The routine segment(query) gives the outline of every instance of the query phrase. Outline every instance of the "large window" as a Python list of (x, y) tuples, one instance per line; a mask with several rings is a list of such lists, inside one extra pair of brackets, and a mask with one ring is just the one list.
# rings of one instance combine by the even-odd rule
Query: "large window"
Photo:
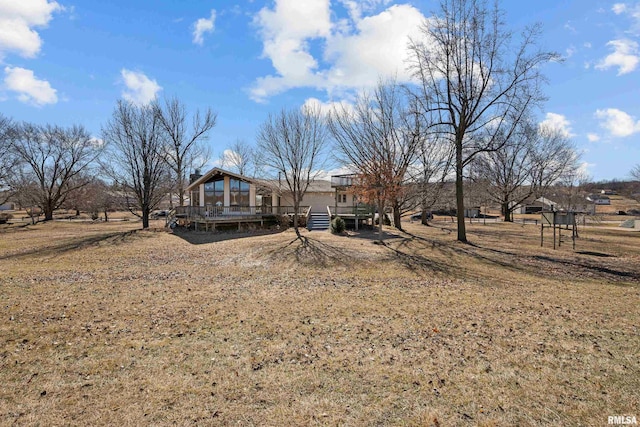
[(205, 183), (205, 187), (204, 198), (205, 205), (222, 206), (224, 205), (224, 180), (219, 180), (217, 181), (209, 182)]
[(230, 181), (230, 206), (249, 206), (249, 184), (246, 182), (231, 178)]

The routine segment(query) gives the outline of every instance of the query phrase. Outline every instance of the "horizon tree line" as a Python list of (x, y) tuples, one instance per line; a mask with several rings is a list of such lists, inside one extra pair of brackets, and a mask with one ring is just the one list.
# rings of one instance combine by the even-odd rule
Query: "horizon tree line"
[[(458, 241), (467, 242), (464, 218), (465, 204), (465, 183), (473, 182), (475, 188), (484, 188), (491, 200), (499, 204), (506, 221), (510, 221), (514, 207), (532, 195), (543, 195), (549, 187), (576, 175), (578, 156), (569, 138), (556, 130), (539, 127), (532, 118), (534, 110), (542, 105), (543, 65), (561, 60), (556, 53), (539, 50), (537, 42), (542, 30), (537, 24), (525, 29), (518, 41), (503, 21), (499, 4), (480, 0), (440, 0), (440, 11), (422, 25), (420, 37), (409, 41), (410, 60), (407, 65), (416, 82), (402, 86), (393, 81), (381, 81), (373, 90), (359, 94), (353, 105), (336, 107), (326, 115), (310, 108), (286, 110), (270, 115), (256, 133), (257, 149), (239, 139), (222, 156), (219, 163), (242, 174), (281, 173), (297, 205), (327, 159), (329, 143), (333, 141), (333, 160), (360, 175), (356, 189), (364, 200), (377, 204), (381, 216), (390, 207), (394, 226), (401, 229), (401, 216), (408, 211), (420, 207), (426, 224), (426, 211), (442, 197), (445, 180), (454, 179)], [(40, 207), (49, 221), (55, 209), (72, 202), (73, 196), (92, 183), (99, 171), (126, 195), (126, 207), (142, 218), (143, 228), (149, 227), (149, 215), (167, 193), (177, 194), (179, 204), (184, 204), (188, 173), (207, 164), (211, 154), (206, 142), (218, 116), (210, 109), (189, 115), (183, 102), (176, 97), (141, 106), (120, 100), (101, 131), (102, 142), (92, 138), (82, 126), (63, 127), (13, 122), (0, 115), (0, 188), (3, 198), (20, 195), (25, 203)], [(636, 179), (640, 179), (640, 164), (631, 172)]]

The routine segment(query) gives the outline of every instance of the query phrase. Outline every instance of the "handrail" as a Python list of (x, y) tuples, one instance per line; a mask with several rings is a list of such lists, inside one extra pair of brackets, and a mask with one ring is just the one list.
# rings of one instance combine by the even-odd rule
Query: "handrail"
[[(175, 209), (175, 215), (182, 218), (193, 219), (214, 219), (219, 218), (223, 219), (244, 216), (254, 216), (287, 215), (292, 215), (294, 211), (293, 206), (278, 206), (274, 207), (270, 206), (210, 206), (180, 206)], [(308, 216), (312, 207), (300, 206), (298, 210), (298, 214), (305, 214)]]
[(169, 211), (166, 216), (165, 225), (165, 227), (169, 227), (171, 223), (175, 220), (176, 214), (176, 208), (174, 207), (173, 209), (169, 210)]
[(326, 208), (327, 208), (327, 212), (330, 219), (332, 216), (330, 206), (327, 205)]
[(304, 216), (308, 218), (311, 210), (312, 206), (309, 206), (306, 211), (305, 215)]

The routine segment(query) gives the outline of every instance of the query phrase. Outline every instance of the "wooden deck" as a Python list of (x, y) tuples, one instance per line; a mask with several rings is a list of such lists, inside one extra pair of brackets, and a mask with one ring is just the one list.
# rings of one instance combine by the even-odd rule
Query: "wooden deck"
[[(278, 216), (284, 215), (293, 216), (295, 211), (292, 207), (288, 206), (274, 207), (268, 206), (246, 207), (233, 206), (231, 207), (220, 207), (206, 206), (208, 207), (181, 206), (174, 209), (172, 215), (177, 225), (189, 227), (194, 226), (195, 230), (215, 231), (217, 226), (222, 225), (237, 224), (239, 231), (244, 223), (260, 223), (260, 227), (264, 226), (265, 221), (273, 221)], [(311, 207), (305, 206), (300, 206), (298, 213), (301, 216), (307, 216)]]

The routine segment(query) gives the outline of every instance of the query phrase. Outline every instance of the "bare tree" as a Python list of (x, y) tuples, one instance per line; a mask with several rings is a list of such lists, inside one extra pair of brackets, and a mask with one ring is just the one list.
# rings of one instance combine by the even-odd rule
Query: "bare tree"
[(152, 104), (162, 130), (165, 134), (168, 144), (166, 155), (166, 160), (171, 169), (174, 182), (174, 190), (178, 194), (180, 206), (184, 205), (185, 189), (188, 183), (188, 175), (189, 171), (200, 168), (208, 162), (210, 154), (209, 149), (203, 144), (207, 139), (210, 131), (216, 124), (218, 115), (208, 108), (202, 116), (198, 109), (189, 120), (185, 105), (177, 97), (173, 97), (162, 104), (156, 101)]
[(64, 128), (56, 126), (39, 126), (27, 123), (17, 126), (11, 151), (22, 166), (11, 179), (11, 187), (20, 193), (20, 200), (28, 206), (38, 206), (44, 214), (45, 221), (52, 220), (54, 211), (63, 205), (68, 195), (90, 182), (85, 173), (97, 158), (101, 150), (87, 131), (81, 126), (74, 126), (70, 128)]
[[(577, 167), (577, 154), (570, 140), (562, 131), (543, 126), (539, 126), (527, 121), (521, 121), (508, 141), (498, 150), (482, 153), (473, 162), (474, 173), (488, 184), (488, 194), (491, 200), (499, 204), (505, 221), (511, 223), (513, 210), (528, 198), (544, 196), (550, 186), (560, 183), (566, 178), (573, 175)], [(498, 134), (495, 139), (506, 137)]]
[(228, 169), (244, 176), (256, 176), (259, 169), (259, 165), (257, 161), (257, 155), (256, 150), (245, 141), (240, 139), (238, 139), (220, 155), (220, 163), (223, 168)]
[[(587, 183), (591, 181), (591, 178), (586, 171), (577, 167), (573, 167), (565, 173), (555, 185), (553, 185), (554, 196), (561, 206), (568, 210), (588, 210), (588, 204), (584, 201), (586, 200), (585, 187)], [(595, 207), (592, 213), (595, 214)]]
[(567, 179), (574, 182), (586, 179), (583, 173), (578, 173), (579, 165), (578, 163), (580, 156), (571, 140), (563, 131), (545, 126), (541, 126), (537, 128), (535, 144), (532, 153), (532, 178), (531, 183), (535, 190), (534, 195), (537, 197), (545, 195), (550, 187)]
[(423, 121), (424, 116), (416, 111), (415, 106), (408, 103), (407, 98), (402, 96), (400, 88), (393, 82), (379, 84), (371, 95), (364, 94), (358, 98), (353, 109), (343, 106), (339, 109), (335, 109), (330, 116), (329, 125), (332, 134), (337, 144), (337, 155), (344, 164), (358, 171), (360, 192), (371, 193), (370, 197), (377, 199), (380, 218), (382, 219), (386, 203), (390, 204), (393, 210), (395, 228), (402, 229), (400, 221), (404, 202), (408, 200), (407, 190), (405, 186), (409, 178), (408, 170), (413, 163), (424, 140), (425, 125)]
[[(518, 46), (512, 43), (512, 33), (506, 28), (497, 1), (491, 9), (485, 0), (441, 0), (440, 14), (424, 22), (422, 29), (423, 39), (410, 41), (412, 57), (409, 66), (420, 83), (417, 94), (423, 110), (430, 118), (431, 122), (438, 125), (437, 130), (450, 141), (455, 151), (456, 200), (458, 224), (457, 240), (467, 242), (464, 220), (464, 169), (478, 153), (498, 149), (513, 131), (513, 127), (530, 107), (543, 99), (538, 86), (544, 80), (540, 70), (543, 63), (560, 58), (555, 53), (537, 51), (535, 47), (540, 27), (534, 26), (525, 30)], [(495, 136), (502, 134), (508, 136), (497, 141)]]
[[(168, 142), (161, 126), (160, 119), (153, 106), (137, 106), (129, 102), (119, 100), (111, 118), (102, 129), (102, 135), (105, 143), (109, 145), (111, 151), (108, 162), (103, 162), (103, 166), (106, 172), (124, 191), (128, 208), (133, 214), (142, 218), (143, 228), (148, 228), (150, 213), (171, 190), (170, 171), (166, 158)], [(141, 210), (141, 215), (136, 211)]]
[(97, 219), (102, 212), (106, 221), (108, 221), (110, 210), (125, 207), (119, 205), (117, 194), (114, 187), (98, 177), (83, 176), (79, 179), (87, 180), (87, 184), (70, 193), (62, 207), (68, 209), (72, 209), (76, 211), (76, 216), (83, 212), (87, 212), (91, 214), (92, 219)]
[(11, 120), (0, 113), (0, 205), (4, 204), (13, 194), (9, 185), (9, 179), (12, 175), (12, 171), (16, 172), (16, 167), (11, 148), (13, 136), (15, 128)]
[(429, 213), (434, 205), (439, 202), (443, 194), (446, 179), (451, 170), (453, 158), (453, 152), (448, 145), (436, 138), (429, 139), (425, 138), (422, 142), (418, 151), (417, 162), (410, 168), (411, 180), (413, 184), (415, 201), (412, 206), (421, 207), (421, 223), (428, 226)]
[(640, 181), (640, 164), (639, 164), (635, 166), (634, 167), (630, 173), (631, 176), (633, 180), (638, 181)]
[[(500, 205), (502, 214), (505, 222), (512, 222), (512, 211), (520, 204), (536, 192), (536, 188), (533, 184), (535, 139), (537, 132), (532, 124), (522, 122), (518, 128), (511, 136), (510, 141), (506, 141), (502, 147), (494, 151), (480, 153), (472, 163), (472, 174), (474, 182), (484, 184), (486, 194), (490, 200)], [(495, 135), (496, 141), (507, 136), (503, 134)]]
[(265, 123), (260, 127), (257, 138), (258, 144), (258, 149), (264, 153), (264, 165), (279, 173), (284, 180), (292, 196), (294, 208), (294, 227), (297, 237), (302, 240), (298, 225), (298, 211), (300, 207), (300, 203), (310, 184), (320, 173), (324, 162), (324, 150), (327, 140), (327, 135), (325, 122), (319, 110), (305, 107), (301, 110), (282, 110), (278, 115), (270, 115)]
[(109, 211), (119, 207), (119, 199), (113, 185), (110, 185), (102, 179), (94, 179), (91, 183), (84, 188), (86, 194), (83, 200), (82, 208), (91, 214), (93, 219), (97, 219), (102, 212), (106, 223), (109, 219)]

